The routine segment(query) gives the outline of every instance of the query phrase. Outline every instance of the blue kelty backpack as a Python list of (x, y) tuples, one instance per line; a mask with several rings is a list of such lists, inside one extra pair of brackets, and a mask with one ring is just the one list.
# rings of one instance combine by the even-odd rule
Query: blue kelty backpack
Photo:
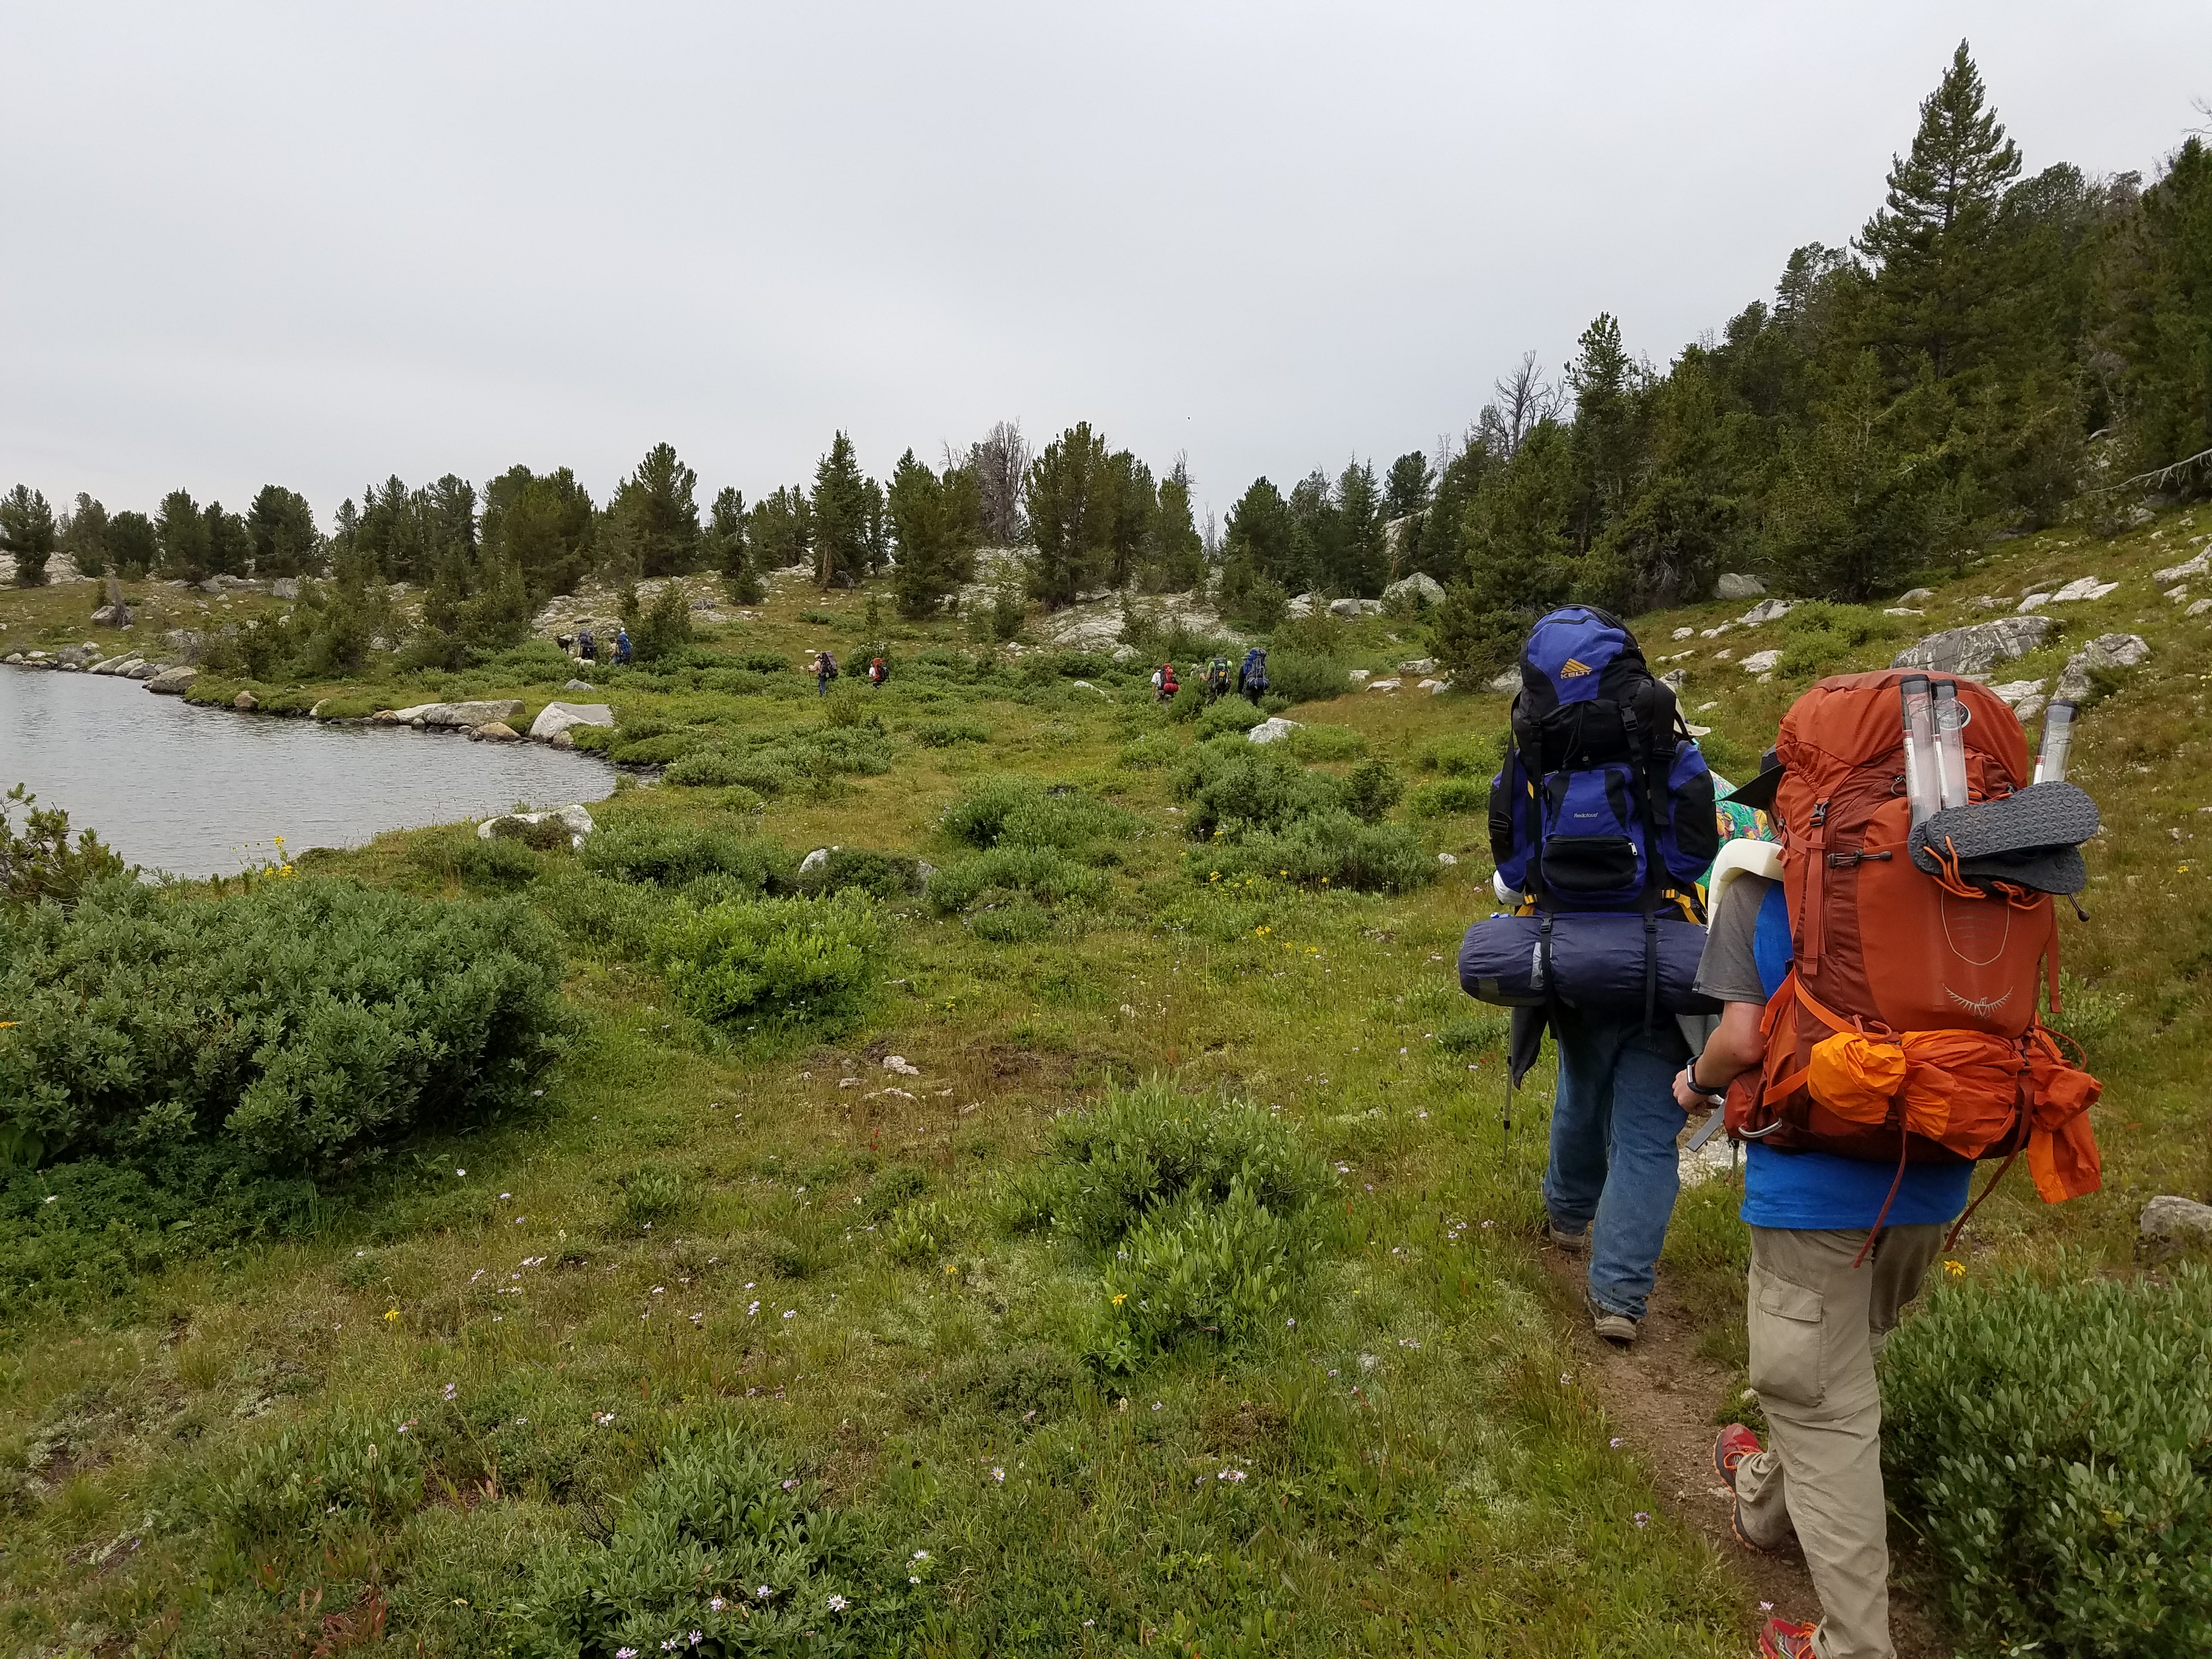
[(1634, 637), (1618, 619), (1597, 607), (1571, 605), (1537, 622), (1521, 653), (1522, 689), (1510, 714), (1510, 741), (1490, 793), (1489, 835), (1500, 886), (1527, 895), (1522, 915), (1475, 924), (1461, 959), (1462, 985), (1480, 999), (1528, 1006), (1559, 999), (1617, 1007), (1640, 1004), (1648, 1020), (1660, 1012), (1684, 1012), (1703, 939), (1697, 882), (1719, 850), (1711, 774), (1680, 718), (1673, 690), (1652, 676)]

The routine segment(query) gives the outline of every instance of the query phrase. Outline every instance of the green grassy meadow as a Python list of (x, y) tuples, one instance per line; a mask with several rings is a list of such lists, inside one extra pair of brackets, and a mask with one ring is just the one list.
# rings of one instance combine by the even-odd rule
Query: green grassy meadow
[[(574, 1031), (528, 1109), (464, 1132), (420, 1134), (320, 1193), (312, 1230), (239, 1236), (118, 1279), (58, 1280), (0, 1310), (0, 1650), (46, 1655), (712, 1653), (1717, 1655), (1744, 1652), (1760, 1616), (1730, 1565), (1667, 1505), (1573, 1358), (1579, 1304), (1541, 1265), (1545, 1069), (1502, 1123), (1504, 1018), (1460, 994), (1450, 966), (1462, 929), (1492, 907), (1481, 795), (1505, 697), (1359, 691), (1291, 708), (1301, 758), (1332, 779), (1379, 757), (1408, 790), (1391, 811), (1435, 878), (1384, 892), (1210, 861), (1173, 783), (1202, 729), (1151, 702), (1146, 668), (972, 645), (955, 623), (866, 623), (868, 596), (788, 586), (703, 644), (729, 664), (594, 674), (630, 744), (774, 763), (747, 782), (628, 786), (592, 809), (604, 836), (701, 831), (798, 854), (836, 844), (957, 868), (981, 856), (946, 814), (1005, 774), (1065, 788), (1079, 823), (1048, 870), (878, 896), (872, 963), (845, 1013), (744, 1030), (703, 1017), (637, 939), (686, 902), (665, 885), (617, 882), (567, 850), (482, 853), (470, 828), (393, 834), (298, 867), (459, 903), (512, 892), (559, 926)], [(2074, 774), (2104, 808), (2084, 923), (2063, 921), (2071, 1028), (2101, 1078), (2105, 1193), (2051, 1210), (2020, 1172), (1975, 1218), (1961, 1260), (2073, 1275), (2135, 1271), (2134, 1217), (2148, 1196), (2212, 1188), (2203, 1109), (2212, 906), (2194, 838), (2212, 824), (2207, 630), (2147, 580), (2212, 529), (2206, 512), (2171, 514), (2110, 544), (2058, 530), (2002, 544), (1902, 618), (1855, 608), (1674, 642), (1746, 609), (1718, 602), (1636, 620), (1653, 665), (1687, 669), (1681, 702), (1720, 772), (1747, 777), (1793, 695), (1822, 673), (1881, 665), (1921, 633), (1990, 616), (1972, 602), (2094, 573), (2119, 590), (2057, 614), (2054, 643), (1993, 677), (2045, 679), (2094, 634), (2140, 632), (2154, 651), (2084, 717)], [(1740, 1367), (1745, 1236), (1724, 1179), (1684, 1195), (1663, 1272), (1698, 1314), (1708, 1352)], [(265, 706), (374, 706), (468, 696), (559, 696), (557, 657), (528, 648), (477, 671), (345, 686), (256, 688)], [(0, 649), (82, 639), (90, 586), (0, 595)], [(1348, 669), (1427, 654), (1419, 623), (1366, 618), (1324, 641)], [(852, 672), (825, 700), (794, 665), (820, 643), (855, 671), (873, 640), (890, 642), (895, 678), (873, 692)], [(33, 1172), (14, 1176), (4, 1229), (67, 1226)], [(145, 628), (206, 624), (196, 601), (151, 585)], [(1732, 659), (1771, 645), (1786, 655), (1767, 684)]]

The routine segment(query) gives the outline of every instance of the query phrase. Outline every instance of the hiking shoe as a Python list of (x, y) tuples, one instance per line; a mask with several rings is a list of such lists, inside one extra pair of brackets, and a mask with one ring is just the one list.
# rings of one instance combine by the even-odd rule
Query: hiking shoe
[(1580, 1231), (1567, 1231), (1553, 1222), (1547, 1221), (1547, 1238), (1552, 1244), (1571, 1254), (1583, 1254), (1588, 1252), (1590, 1243), (1590, 1232), (1587, 1224)]
[[(1734, 1492), (1736, 1470), (1745, 1460), (1764, 1449), (1755, 1434), (1742, 1424), (1732, 1424), (1723, 1429), (1716, 1441), (1713, 1456), (1716, 1468)], [(1765, 1547), (1750, 1540), (1742, 1523), (1740, 1498), (1732, 1501), (1730, 1530), (1738, 1543), (1747, 1550), (1762, 1553), (1771, 1553)]]
[(1592, 1302), (1589, 1305), (1593, 1322), (1593, 1329), (1597, 1336), (1617, 1346), (1626, 1347), (1633, 1345), (1638, 1332), (1638, 1322), (1624, 1314), (1613, 1311)]
[(1818, 1626), (1774, 1618), (1768, 1620), (1760, 1632), (1759, 1650), (1763, 1659), (1817, 1659), (1814, 1642)]

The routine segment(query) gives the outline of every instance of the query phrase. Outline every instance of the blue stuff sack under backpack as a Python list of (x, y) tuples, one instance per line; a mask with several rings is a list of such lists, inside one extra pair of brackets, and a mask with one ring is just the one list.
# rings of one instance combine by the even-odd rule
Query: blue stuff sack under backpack
[[(1689, 984), (1697, 960), (1671, 928), (1697, 929), (1696, 884), (1719, 850), (1711, 774), (1680, 717), (1673, 689), (1653, 677), (1633, 636), (1618, 619), (1597, 607), (1574, 605), (1555, 611), (1535, 623), (1521, 654), (1522, 688), (1510, 713), (1510, 744), (1491, 791), (1488, 828), (1500, 885), (1528, 894), (1533, 915), (1494, 917), (1471, 928), (1462, 955), (1462, 983), (1472, 995), (1504, 1003), (1558, 999), (1581, 1006), (1640, 1008), (1647, 1015), (1698, 1011)], [(1505, 996), (1512, 974), (1467, 973), (1470, 955), (1492, 964), (1529, 957), (1540, 943), (1550, 963), (1540, 983)], [(1624, 950), (1635, 958), (1634, 995), (1614, 969)], [(1540, 921), (1541, 941), (1527, 925)]]

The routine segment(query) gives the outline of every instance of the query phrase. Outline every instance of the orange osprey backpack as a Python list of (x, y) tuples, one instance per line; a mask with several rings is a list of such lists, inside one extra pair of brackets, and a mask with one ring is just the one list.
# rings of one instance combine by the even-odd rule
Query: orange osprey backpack
[[(1898, 1164), (2015, 1158), (2024, 1150), (2039, 1194), (2052, 1202), (2097, 1190), (2101, 1170), (2087, 1112), (2102, 1085), (2069, 1059), (2036, 1013), (2040, 985), (2058, 1008), (2058, 940), (2051, 893), (1962, 878), (1955, 858), (1931, 875), (1913, 861), (1899, 685), (1906, 675), (1894, 671), (1829, 678), (1799, 699), (1784, 718), (1777, 752), (1784, 771), (1775, 799), (1793, 957), (1790, 970), (1765, 1008), (1763, 1066), (1740, 1077), (1728, 1092), (1726, 1121), (1732, 1136), (1786, 1151), (1813, 1151)], [(1985, 685), (1958, 679), (1970, 799), (1996, 802), (2026, 787), (2030, 771), (2027, 743), (2014, 712)]]

